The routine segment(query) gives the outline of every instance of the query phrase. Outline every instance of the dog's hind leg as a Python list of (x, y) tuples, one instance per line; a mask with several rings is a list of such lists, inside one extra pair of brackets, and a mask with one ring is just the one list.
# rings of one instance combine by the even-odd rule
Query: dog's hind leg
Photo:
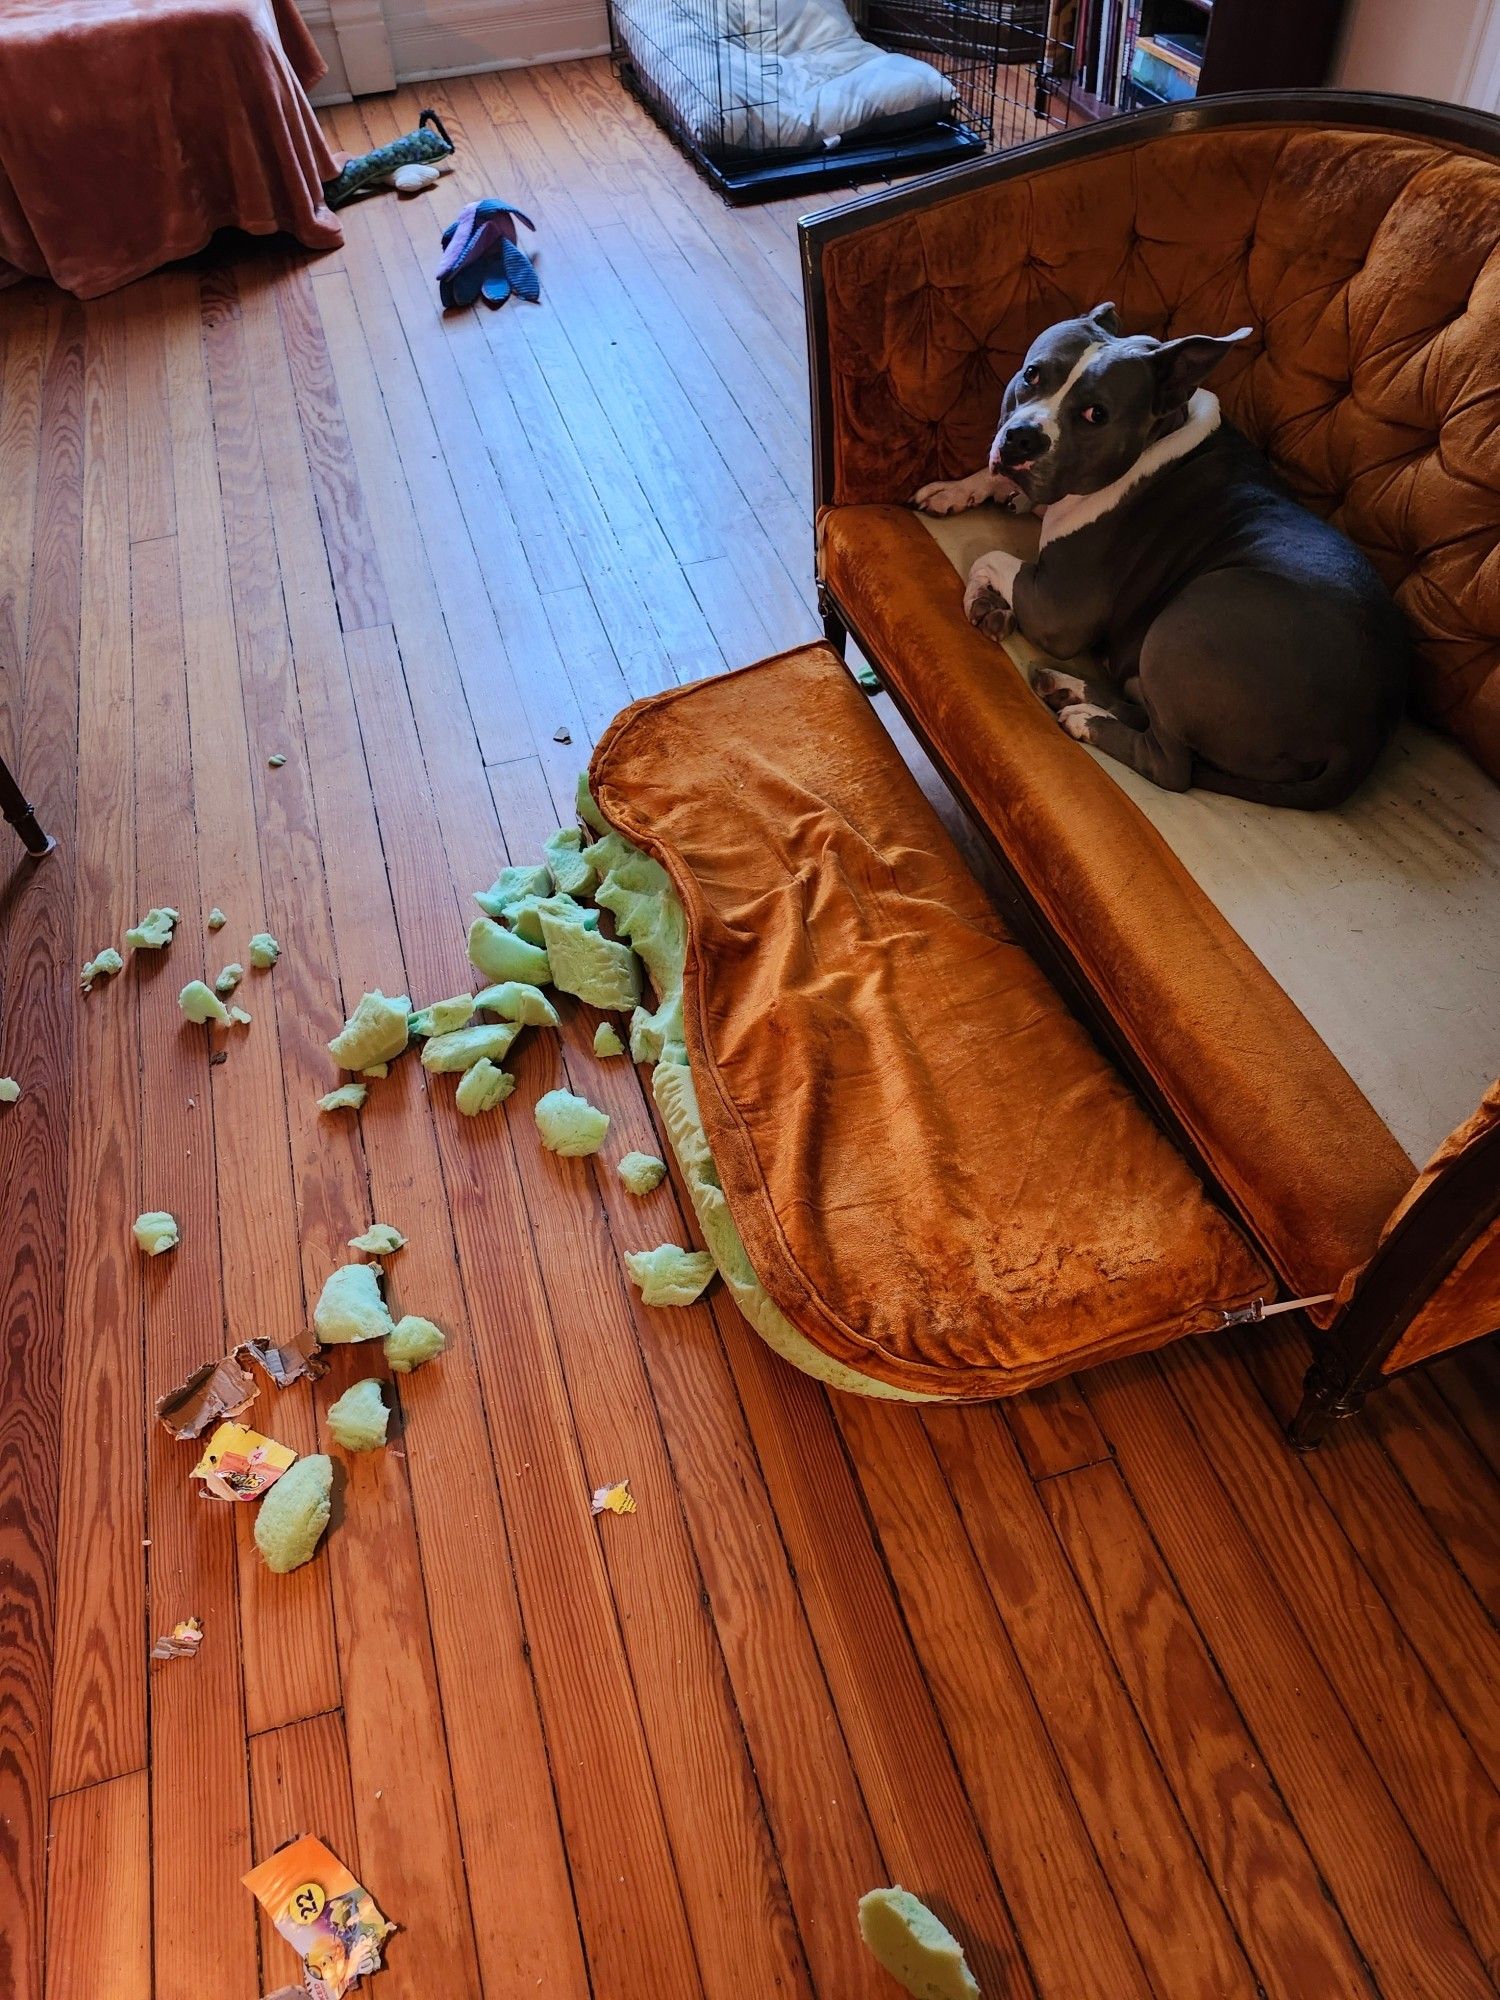
[(1163, 789), (1179, 792), (1188, 790), (1193, 780), (1193, 755), (1186, 745), (1159, 734), (1156, 724), (1142, 729), (1130, 727), (1118, 716), (1093, 703), (1082, 702), (1063, 709), (1057, 718), (1066, 732), (1076, 740), (1087, 743), (1128, 766)]

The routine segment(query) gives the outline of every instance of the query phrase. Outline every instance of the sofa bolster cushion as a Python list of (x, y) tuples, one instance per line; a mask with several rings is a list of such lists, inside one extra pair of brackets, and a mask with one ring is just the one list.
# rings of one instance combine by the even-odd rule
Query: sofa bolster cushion
[(969, 627), (962, 614), (963, 583), (936, 542), (905, 507), (864, 506), (829, 509), (821, 522), (822, 574), (901, 705), (942, 760), (1030, 894), (1123, 1029), (1173, 1111), (1295, 1295), (1333, 1293), (1350, 1270), (1366, 1262), (1392, 1209), (1411, 1185), (1416, 1169), (1347, 1073), (1125, 794), (1059, 729), (999, 647)]

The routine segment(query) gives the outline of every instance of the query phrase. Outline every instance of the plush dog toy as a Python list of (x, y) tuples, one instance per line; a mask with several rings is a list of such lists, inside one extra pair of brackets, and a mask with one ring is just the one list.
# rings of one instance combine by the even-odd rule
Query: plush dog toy
[(441, 240), (445, 254), (436, 273), (442, 305), (448, 309), (470, 306), (481, 295), (493, 309), (502, 305), (513, 292), (534, 303), (540, 300), (540, 282), (529, 255), (518, 245), (517, 220), (534, 233), (535, 225), (519, 210), (498, 198), (486, 198), (467, 206), (443, 233)]
[(324, 184), (324, 198), (330, 208), (338, 209), (359, 194), (377, 186), (391, 183), (404, 193), (435, 184), (441, 170), (436, 163), (447, 160), (456, 150), (436, 111), (425, 107), (419, 115), (419, 126), (411, 132), (365, 154), (349, 158), (335, 180)]

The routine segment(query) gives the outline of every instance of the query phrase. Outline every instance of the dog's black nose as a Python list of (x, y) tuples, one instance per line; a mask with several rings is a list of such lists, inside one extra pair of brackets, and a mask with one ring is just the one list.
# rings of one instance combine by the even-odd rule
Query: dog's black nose
[(1000, 439), (998, 456), (1002, 467), (1008, 469), (1020, 466), (1041, 456), (1047, 450), (1049, 441), (1046, 433), (1039, 425), (1022, 424), (1011, 427)]

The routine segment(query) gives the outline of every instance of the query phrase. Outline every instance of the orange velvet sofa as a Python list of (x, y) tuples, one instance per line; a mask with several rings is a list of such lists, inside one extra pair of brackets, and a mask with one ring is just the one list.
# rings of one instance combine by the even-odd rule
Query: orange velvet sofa
[[(1011, 925), (1303, 1308), (1317, 1352), (1296, 1436), (1310, 1443), (1384, 1374), (1500, 1327), (1500, 565), (1500, 119), (1413, 101), (1310, 92), (1217, 99), (1074, 131), (806, 219), (801, 229), (813, 389), (818, 582), (829, 639), (854, 638), (1000, 862)], [(1419, 651), (1410, 723), (1367, 788), (1335, 816), (1160, 794), (1065, 736), (1026, 684), (1035, 648), (995, 646), (963, 620), (963, 568), (986, 545), (1025, 549), (1026, 523), (963, 516), (963, 546), (912, 511), (915, 489), (984, 464), (1005, 383), (1038, 330), (1109, 298), (1126, 328), (1162, 335), (1256, 329), (1209, 385), (1305, 504), (1336, 521), (1367, 551), (1411, 622)]]

